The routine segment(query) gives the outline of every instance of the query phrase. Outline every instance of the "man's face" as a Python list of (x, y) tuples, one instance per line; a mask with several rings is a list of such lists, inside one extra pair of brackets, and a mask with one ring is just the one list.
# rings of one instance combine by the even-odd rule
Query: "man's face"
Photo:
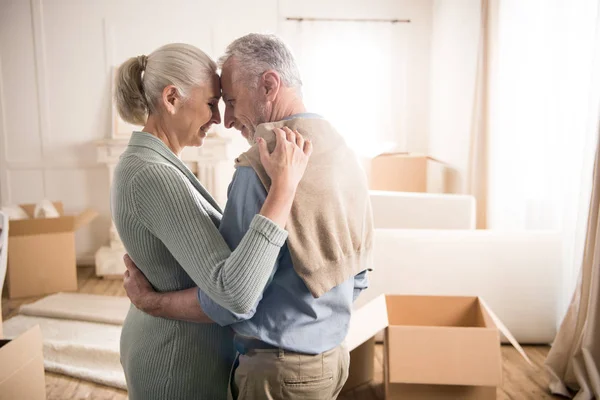
[(225, 128), (234, 128), (241, 132), (242, 136), (247, 139), (250, 144), (254, 144), (254, 136), (257, 126), (268, 121), (268, 105), (265, 96), (261, 95), (260, 90), (248, 86), (244, 80), (239, 78), (240, 74), (236, 71), (237, 65), (234, 63), (226, 63), (222, 70), (221, 81), (224, 102), (226, 106), (224, 118)]

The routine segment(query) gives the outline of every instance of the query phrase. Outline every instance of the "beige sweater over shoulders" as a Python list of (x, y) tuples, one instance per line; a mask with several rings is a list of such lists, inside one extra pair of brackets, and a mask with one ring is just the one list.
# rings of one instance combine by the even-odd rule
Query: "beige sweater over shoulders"
[[(294, 119), (259, 125), (255, 136), (265, 138), (271, 151), (275, 144), (274, 127), (287, 126), (298, 131), (313, 143), (313, 151), (305, 174), (298, 188), (286, 229), (289, 233), (288, 242), (295, 270), (303, 280), (314, 297), (319, 297), (352, 276), (366, 269), (370, 269), (372, 264), (371, 258), (373, 235), (373, 222), (366, 175), (355, 154), (348, 146), (343, 138), (327, 120), (319, 118), (294, 118)], [(261, 164), (257, 145), (236, 159), (236, 166), (251, 166), (256, 172), (267, 191), (272, 183)]]

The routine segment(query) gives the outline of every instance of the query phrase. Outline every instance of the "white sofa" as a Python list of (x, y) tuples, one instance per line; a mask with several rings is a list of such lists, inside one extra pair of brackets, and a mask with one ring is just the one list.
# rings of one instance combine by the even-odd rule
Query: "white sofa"
[(476, 203), (473, 196), (465, 195), (370, 191), (376, 232), (375, 236), (374, 271), (370, 273), (370, 287), (358, 298), (358, 307), (381, 293), (402, 294), (477, 295), (483, 297), (520, 342), (527, 343), (549, 343), (556, 333), (561, 255), (561, 245), (557, 232), (500, 232), (476, 229)]
[(392, 192), (379, 191), (371, 191), (370, 196), (372, 205), (375, 228), (390, 229), (476, 229), (476, 204), (474, 196), (465, 195), (426, 193)]
[(550, 343), (556, 334), (557, 322), (558, 287), (561, 258), (561, 245), (558, 233), (533, 231), (525, 232), (504, 232), (481, 230), (459, 230), (375, 229), (374, 270), (369, 274), (370, 286), (357, 300), (358, 307), (380, 294), (472, 295), (481, 296), (521, 343)]
[[(476, 229), (476, 202), (474, 196), (466, 195), (410, 192), (380, 191), (371, 190), (370, 196), (373, 212), (374, 225), (376, 229)], [(361, 294), (361, 299), (375, 293), (376, 289), (370, 288), (366, 296)], [(376, 338), (379, 341), (383, 341), (383, 334), (379, 333)]]

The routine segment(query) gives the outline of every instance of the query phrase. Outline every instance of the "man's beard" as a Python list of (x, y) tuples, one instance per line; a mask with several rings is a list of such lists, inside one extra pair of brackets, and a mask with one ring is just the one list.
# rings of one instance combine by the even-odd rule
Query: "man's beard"
[(253, 125), (250, 129), (252, 130), (248, 138), (247, 139), (250, 145), (255, 145), (255, 136), (256, 130), (258, 126), (269, 121), (268, 114), (269, 116), (269, 111), (266, 103), (260, 103), (256, 102), (254, 111), (255, 115), (255, 121), (253, 121)]

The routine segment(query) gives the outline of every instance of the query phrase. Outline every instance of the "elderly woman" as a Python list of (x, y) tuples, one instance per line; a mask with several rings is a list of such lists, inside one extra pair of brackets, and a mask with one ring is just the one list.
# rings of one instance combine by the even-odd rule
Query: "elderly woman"
[[(148, 55), (129, 59), (119, 69), (115, 94), (118, 112), (125, 121), (145, 126), (143, 131), (133, 133), (127, 149), (116, 167), (111, 196), (111, 206), (116, 227), (128, 253), (157, 291), (194, 290), (198, 287), (216, 302), (235, 313), (248, 313), (264, 290), (287, 234), (284, 228), (298, 183), (304, 172), (311, 150), (310, 141), (300, 148), (298, 144), (304, 142), (297, 132), (277, 131), (277, 146), (270, 155), (264, 142), (259, 142), (262, 162), (272, 180), (272, 185), (261, 212), (253, 218), (249, 231), (233, 253), (218, 232), (221, 212), (216, 202), (178, 157), (185, 146), (201, 146), (211, 125), (220, 122), (218, 107), (220, 85), (215, 63), (199, 49), (186, 44), (169, 44)], [(215, 400), (226, 398), (228, 377), (234, 355), (231, 331), (216, 324), (186, 322), (153, 317), (132, 306), (124, 324), (121, 339), (121, 360), (126, 376), (130, 400), (200, 399)]]

